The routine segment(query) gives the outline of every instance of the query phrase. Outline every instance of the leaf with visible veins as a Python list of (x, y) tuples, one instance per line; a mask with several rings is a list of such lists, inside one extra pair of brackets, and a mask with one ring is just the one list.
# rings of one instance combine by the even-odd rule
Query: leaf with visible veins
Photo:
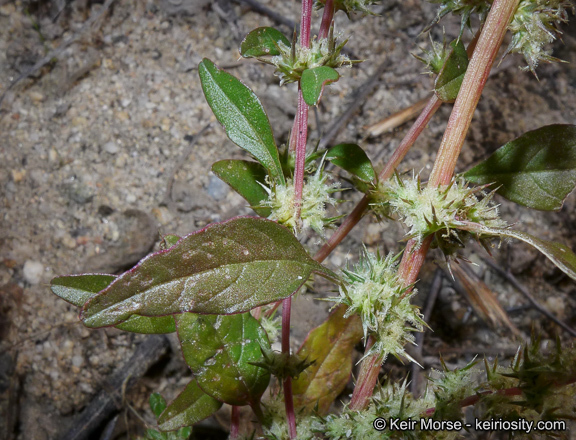
[(196, 423), (208, 417), (217, 411), (222, 406), (221, 402), (206, 394), (198, 385), (194, 378), (168, 407), (160, 414), (158, 421), (158, 426), (160, 430), (165, 431), (175, 430), (179, 428), (191, 426)]
[(352, 368), (354, 347), (361, 340), (363, 333), (361, 322), (358, 315), (353, 315), (347, 318), (343, 317), (347, 307), (339, 306), (330, 315), (325, 322), (311, 331), (299, 351), (300, 357), (316, 361), (302, 372), (293, 383), (294, 403), (297, 408), (305, 407), (307, 411), (311, 411), (318, 403), (318, 411), (320, 415), (326, 414), (331, 404), (342, 391), (348, 382)]
[(170, 248), (148, 256), (132, 269), (116, 279), (105, 289), (85, 304), (80, 316), (87, 327), (101, 327), (115, 325), (126, 320), (132, 315), (159, 316), (187, 312), (207, 314), (231, 314), (245, 312), (255, 307), (284, 299), (300, 288), (313, 272), (336, 281), (336, 275), (311, 258), (303, 247), (288, 229), (270, 220), (251, 217), (240, 217), (225, 222), (212, 224), (203, 229), (183, 238)]
[(565, 199), (576, 186), (576, 125), (566, 125), (557, 124), (542, 127), (528, 132), (501, 147), (487, 159), (463, 174), (467, 180), (479, 184), (486, 184), (493, 183), (500, 188), (496, 191), (504, 197), (523, 206), (541, 210), (559, 210), (562, 206)]
[(208, 395), (220, 401), (237, 406), (258, 404), (269, 383), (270, 375), (268, 371), (252, 364), (263, 359), (261, 347), (270, 348), (268, 337), (258, 321), (248, 313), (232, 315), (198, 315), (185, 313), (176, 316), (178, 335), (185, 360), (192, 371), (199, 387)]
[[(51, 289), (53, 293), (68, 302), (78, 307), (82, 307), (85, 303), (97, 295), (101, 291), (107, 288), (113, 281), (117, 279), (117, 276), (104, 274), (81, 274), (79, 275), (74, 275), (55, 277), (51, 282)], [(118, 329), (135, 333), (154, 334), (163, 334), (175, 332), (175, 324), (173, 316), (148, 317), (136, 315), (132, 315), (128, 320), (117, 325)]]

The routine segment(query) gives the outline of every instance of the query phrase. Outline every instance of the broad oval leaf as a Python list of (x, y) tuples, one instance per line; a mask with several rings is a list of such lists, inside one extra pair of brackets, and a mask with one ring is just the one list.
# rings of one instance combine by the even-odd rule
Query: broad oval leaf
[(461, 39), (450, 43), (452, 48), (443, 67), (440, 72), (435, 82), (435, 93), (440, 100), (444, 102), (452, 102), (456, 99), (469, 63), (468, 56), (465, 48)]
[(219, 69), (209, 59), (204, 59), (199, 65), (199, 74), (206, 99), (214, 114), (225, 130), (227, 135), (233, 142), (253, 155), (268, 171), (272, 178), (285, 184), (277, 148), (269, 121), (261, 103), (254, 93), (235, 77), (224, 71)]
[(230, 186), (246, 200), (247, 200), (256, 213), (263, 217), (267, 217), (271, 214), (271, 209), (266, 207), (258, 207), (261, 201), (268, 199), (268, 194), (263, 187), (267, 173), (266, 171), (259, 163), (241, 160), (223, 160), (212, 164), (212, 170), (216, 175)]
[(178, 333), (184, 357), (195, 377), (199, 387), (207, 394), (220, 401), (237, 406), (257, 404), (269, 384), (270, 374), (266, 369), (250, 364), (262, 360), (261, 347), (270, 348), (266, 333), (257, 320), (248, 313), (233, 315), (200, 315), (185, 313), (176, 317)]
[(279, 44), (281, 41), (286, 47), (291, 47), (291, 43), (289, 39), (277, 29), (270, 27), (261, 27), (253, 30), (245, 37), (240, 46), (240, 53), (242, 57), (247, 58), (280, 55)]
[[(87, 302), (94, 297), (101, 291), (107, 288), (118, 276), (103, 274), (81, 274), (79, 275), (73, 275), (57, 277), (51, 280), (51, 289), (53, 293), (68, 302), (78, 307), (82, 307)], [(171, 333), (176, 331), (174, 319), (172, 316), (146, 317), (145, 316), (133, 315), (126, 321), (116, 325), (118, 329), (135, 333), (154, 334), (162, 334)]]
[(542, 253), (560, 269), (576, 282), (576, 254), (566, 245), (559, 243), (541, 239), (524, 232), (503, 228), (498, 228), (488, 227), (475, 223), (463, 222), (464, 226), (462, 229), (470, 231), (479, 234), (514, 238), (522, 241), (532, 246)]
[(323, 415), (327, 413), (331, 404), (342, 391), (347, 383), (352, 370), (354, 346), (362, 340), (363, 332), (359, 316), (355, 314), (347, 318), (343, 318), (347, 307), (340, 306), (334, 310), (325, 322), (311, 331), (299, 351), (300, 356), (316, 361), (300, 374), (297, 380), (293, 381), (294, 404), (298, 408), (305, 408), (308, 413), (317, 405), (319, 414)]
[(504, 197), (521, 205), (535, 209), (544, 210), (559, 210), (562, 206), (565, 199), (574, 188), (576, 184), (576, 125), (562, 125), (558, 124), (543, 127), (526, 133), (501, 147), (486, 160), (463, 174), (465, 178), (475, 183), (482, 184), (494, 183), (500, 186), (497, 192)]
[(206, 394), (198, 385), (194, 378), (167, 408), (163, 411), (158, 420), (158, 426), (161, 431), (172, 431), (179, 428), (191, 426), (196, 423), (212, 415), (222, 406), (221, 402)]
[(326, 155), (326, 159), (341, 168), (347, 171), (351, 174), (357, 177), (362, 181), (367, 183), (376, 180), (376, 174), (370, 160), (362, 148), (356, 144), (346, 143), (336, 145), (329, 149)]
[(333, 273), (312, 259), (303, 247), (289, 230), (272, 221), (251, 217), (241, 217), (220, 223), (216, 223), (183, 238), (174, 246), (146, 257), (135, 267), (118, 278), (107, 288), (84, 305), (80, 316), (87, 327), (99, 327), (115, 325), (128, 319), (131, 315), (158, 316), (186, 312), (209, 314), (230, 314), (244, 312), (256, 307), (288, 297), (298, 289), (313, 272), (332, 279), (337, 279)]
[(303, 71), (300, 82), (304, 101), (309, 105), (317, 105), (319, 102), (323, 92), (324, 86), (327, 84), (338, 81), (339, 75), (335, 69), (327, 66), (320, 66), (311, 69), (307, 69)]

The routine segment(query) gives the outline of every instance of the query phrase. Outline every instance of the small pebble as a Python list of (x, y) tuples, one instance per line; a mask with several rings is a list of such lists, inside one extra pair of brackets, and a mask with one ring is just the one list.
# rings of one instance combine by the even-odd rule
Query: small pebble
[(23, 272), (24, 277), (27, 282), (33, 285), (36, 285), (40, 283), (44, 269), (43, 264), (37, 261), (27, 260), (24, 265)]
[(12, 175), (12, 180), (13, 178), (14, 183), (18, 183), (22, 181), (25, 177), (26, 175), (26, 171), (25, 169), (21, 169), (19, 170), (13, 170), (11, 171)]
[(79, 355), (76, 355), (72, 357), (72, 362), (73, 366), (77, 367), (81, 367), (84, 363), (84, 359), (83, 357)]
[(115, 154), (119, 152), (119, 148), (115, 142), (111, 141), (103, 145), (103, 149), (110, 154)]

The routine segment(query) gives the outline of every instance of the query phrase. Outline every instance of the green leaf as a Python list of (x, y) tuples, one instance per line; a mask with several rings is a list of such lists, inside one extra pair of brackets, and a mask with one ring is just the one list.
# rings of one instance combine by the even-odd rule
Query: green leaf
[(440, 72), (435, 82), (435, 93), (440, 100), (444, 102), (453, 102), (457, 96), (469, 63), (468, 56), (461, 39), (449, 43), (452, 48), (443, 67)]
[(166, 408), (166, 402), (162, 395), (158, 393), (153, 393), (150, 395), (149, 402), (152, 411), (157, 418), (159, 417)]
[(232, 315), (199, 315), (184, 313), (176, 317), (178, 333), (184, 357), (195, 377), (200, 388), (207, 394), (220, 401), (237, 406), (257, 404), (268, 385), (271, 375), (264, 369), (250, 364), (263, 358), (261, 347), (269, 348), (269, 342), (266, 333), (257, 320), (248, 313)]
[(303, 247), (289, 230), (272, 221), (251, 217), (240, 217), (221, 223), (216, 223), (183, 238), (174, 246), (146, 257), (135, 267), (121, 276), (97, 296), (84, 305), (80, 316), (87, 327), (100, 327), (114, 325), (127, 319), (132, 315), (156, 316), (186, 312), (209, 314), (230, 314), (244, 312), (258, 306), (284, 299), (296, 291), (313, 272), (332, 279), (337, 279), (333, 273), (312, 259)]
[(558, 125), (545, 126), (526, 133), (501, 147), (485, 161), (464, 173), (464, 177), (470, 181), (480, 184), (494, 183), (500, 186), (497, 192), (504, 197), (521, 205), (540, 210), (559, 210), (562, 206), (565, 199), (574, 188), (576, 184), (576, 125)]
[(257, 214), (263, 217), (268, 217), (271, 212), (271, 208), (262, 207), (258, 207), (261, 201), (268, 199), (268, 194), (262, 186), (265, 182), (266, 175), (266, 171), (259, 163), (241, 160), (223, 160), (212, 164), (212, 170), (216, 175), (230, 186), (244, 198), (249, 202), (252, 208)]
[(192, 428), (190, 427), (184, 427), (177, 431), (176, 435), (178, 440), (179, 439), (184, 440), (188, 440), (192, 433)]
[(151, 440), (167, 440), (167, 438), (166, 434), (161, 433), (153, 429), (147, 429), (146, 434), (147, 432), (147, 438)]
[(181, 238), (180, 236), (172, 235), (167, 235), (163, 237), (163, 241), (164, 249), (167, 249), (171, 247), (177, 243)]
[(186, 387), (166, 409), (159, 417), (158, 422), (159, 428), (163, 431), (172, 431), (184, 427), (190, 426), (208, 417), (214, 413), (222, 406), (221, 402), (206, 394), (198, 385), (194, 378)]
[(327, 66), (320, 66), (311, 69), (307, 69), (303, 71), (300, 82), (304, 101), (309, 105), (317, 105), (319, 102), (325, 85), (339, 80), (339, 73), (334, 69)]
[(294, 403), (297, 408), (305, 408), (308, 413), (318, 404), (318, 411), (320, 415), (327, 414), (331, 404), (342, 391), (347, 384), (352, 368), (354, 347), (361, 340), (363, 333), (361, 322), (359, 316), (355, 314), (347, 318), (343, 318), (347, 307), (340, 306), (332, 313), (325, 322), (310, 332), (299, 351), (300, 357), (316, 361), (308, 368), (293, 382)]
[[(51, 289), (53, 293), (68, 302), (78, 307), (83, 307), (88, 301), (97, 296), (99, 292), (107, 288), (118, 277), (113, 275), (97, 274), (83, 274), (79, 275), (74, 275), (55, 277), (51, 282)], [(172, 316), (146, 317), (137, 315), (133, 315), (126, 321), (115, 326), (119, 329), (135, 333), (154, 334), (162, 334), (171, 333), (176, 331), (174, 319)]]
[(214, 114), (225, 130), (227, 135), (233, 142), (253, 155), (268, 171), (271, 177), (281, 183), (285, 183), (275, 141), (269, 121), (261, 103), (254, 93), (235, 77), (224, 71), (219, 69), (209, 59), (204, 59), (199, 66), (199, 74), (206, 99)]
[(533, 236), (527, 233), (503, 228), (494, 228), (488, 227), (474, 223), (470, 223), (466, 222), (463, 229), (480, 234), (514, 238), (522, 241), (532, 246), (542, 253), (560, 269), (572, 279), (576, 280), (576, 254), (567, 246), (561, 243), (544, 240)]
[(355, 144), (344, 143), (336, 145), (329, 149), (326, 155), (326, 159), (334, 164), (347, 171), (351, 174), (357, 177), (362, 181), (367, 183), (376, 180), (376, 174), (370, 160), (362, 148)]
[(271, 27), (261, 27), (253, 30), (243, 40), (240, 47), (240, 55), (245, 58), (281, 55), (281, 53), (278, 46), (281, 41), (286, 47), (291, 47), (291, 41), (276, 29)]

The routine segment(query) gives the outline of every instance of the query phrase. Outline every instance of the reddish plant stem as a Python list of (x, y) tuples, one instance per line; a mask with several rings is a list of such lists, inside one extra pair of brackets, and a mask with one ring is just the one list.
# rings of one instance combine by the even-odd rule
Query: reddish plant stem
[(310, 47), (310, 42), (311, 22), (312, 16), (313, 0), (302, 0), (301, 19), (301, 24), (300, 43), (301, 47), (306, 48)]
[[(373, 390), (376, 384), (383, 359), (381, 355), (370, 355), (362, 361), (359, 376), (351, 398), (350, 407), (351, 410), (359, 410), (365, 407), (368, 400), (373, 395)], [(366, 345), (366, 352), (368, 352), (374, 343), (374, 339), (370, 336)]]
[(231, 415), (230, 436), (230, 440), (234, 440), (238, 439), (239, 435), (240, 414), (240, 410), (238, 406), (233, 405), (231, 409)]
[[(298, 85), (298, 104), (297, 113), (294, 125), (296, 129), (296, 157), (294, 181), (294, 201), (297, 217), (300, 218), (302, 196), (304, 181), (304, 174), (306, 154), (307, 133), (308, 119), (308, 106), (304, 101), (300, 84)], [(311, 17), (312, 13), (313, 0), (302, 0), (301, 21), (300, 46), (303, 48), (310, 48)]]
[[(296, 158), (294, 180), (294, 202), (296, 210), (296, 216), (299, 220), (301, 213), (301, 205), (303, 189), (306, 152), (308, 117), (308, 106), (304, 101), (300, 84), (298, 85), (298, 108), (294, 126), (296, 130)], [(296, 424), (293, 401), (291, 378), (289, 377), (284, 380), (283, 386), (284, 392), (285, 408), (290, 439), (294, 439), (297, 437)], [(309, 48), (313, 0), (302, 0), (300, 36), (300, 44), (302, 48)], [(282, 352), (290, 354), (290, 320), (291, 296), (283, 301), (282, 322)]]
[(326, 0), (320, 28), (318, 36), (319, 39), (327, 38), (328, 36), (334, 15), (334, 0)]
[(446, 185), (451, 181), (459, 154), (463, 145), (475, 110), (495, 59), (507, 30), (508, 25), (518, 5), (519, 0), (495, 0), (491, 7), (469, 64), (451, 114), (428, 184), (433, 186)]
[[(500, 395), (509, 396), (515, 396), (522, 395), (522, 390), (516, 386), (511, 388), (493, 391), (486, 391), (480, 392), (472, 396), (469, 396), (460, 401), (459, 406), (462, 408), (469, 406), (474, 405), (480, 401), (481, 397), (488, 395), (496, 394)], [(435, 413), (436, 409), (435, 407), (431, 408), (428, 408), (422, 415), (427, 417), (431, 416)]]
[[(378, 177), (381, 182), (391, 177), (394, 171), (425, 128), (434, 114), (443, 103), (434, 95), (430, 100), (401, 142), (387, 163), (384, 169), (380, 172)], [(368, 207), (369, 201), (365, 195), (352, 212), (348, 215), (340, 226), (323, 246), (316, 254), (314, 258), (319, 262), (323, 261), (348, 234), (351, 230), (361, 219)]]
[(424, 262), (427, 253), (433, 240), (433, 234), (423, 239), (422, 243), (418, 245), (417, 241), (413, 240), (409, 240), (403, 254), (403, 257), (400, 263), (398, 271), (398, 275), (406, 288), (416, 282), (420, 270)]
[[(291, 382), (291, 378), (288, 376), (284, 381), (283, 385), (286, 415), (289, 433), (291, 439), (295, 439), (297, 435), (296, 428), (296, 423), (294, 410), (292, 389)], [(282, 338), (281, 343), (282, 349), (282, 353), (290, 354), (290, 330), (291, 308), (291, 296), (283, 300), (282, 317)]]
[(306, 152), (308, 116), (308, 106), (304, 101), (300, 84), (298, 90), (298, 107), (296, 121), (297, 125), (296, 142), (296, 157), (294, 181), (294, 201), (298, 218), (300, 217), (301, 203), (303, 190)]

